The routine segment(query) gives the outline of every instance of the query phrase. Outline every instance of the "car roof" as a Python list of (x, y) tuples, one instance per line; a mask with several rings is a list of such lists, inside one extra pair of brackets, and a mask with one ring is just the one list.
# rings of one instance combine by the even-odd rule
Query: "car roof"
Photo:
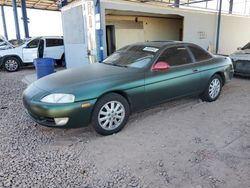
[(29, 40), (40, 39), (63, 39), (63, 37), (61, 36), (37, 36), (35, 37), (29, 38)]
[(181, 41), (168, 40), (166, 41), (153, 41), (141, 42), (133, 44), (130, 46), (137, 45), (148, 46), (153, 47), (160, 48), (172, 45), (178, 44), (187, 45), (185, 44), (192, 45), (194, 44), (190, 43), (189, 43)]
[(41, 38), (50, 39), (63, 39), (63, 37), (61, 36), (41, 36)]

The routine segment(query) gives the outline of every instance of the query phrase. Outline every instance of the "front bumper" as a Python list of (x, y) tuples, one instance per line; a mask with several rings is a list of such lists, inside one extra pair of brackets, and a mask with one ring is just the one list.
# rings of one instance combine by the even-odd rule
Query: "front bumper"
[(235, 75), (250, 76), (250, 61), (240, 60), (236, 61), (232, 64), (234, 64), (235, 74)]
[(4, 57), (0, 56), (0, 69), (3, 65), (3, 58)]
[[(28, 113), (32, 118), (35, 121), (39, 124), (46, 126), (53, 127), (75, 128), (77, 127), (86, 126), (90, 123), (91, 119), (91, 115), (93, 107), (96, 101), (96, 99), (91, 100), (87, 101), (83, 101), (66, 104), (50, 104), (44, 103), (39, 101), (39, 102), (32, 100), (28, 100), (24, 95), (23, 99), (23, 103)], [(54, 118), (63, 118), (68, 116), (69, 120), (68, 121), (65, 125), (61, 126), (56, 125)], [(84, 102), (87, 102), (91, 104), (91, 106), (84, 108), (81, 107)]]

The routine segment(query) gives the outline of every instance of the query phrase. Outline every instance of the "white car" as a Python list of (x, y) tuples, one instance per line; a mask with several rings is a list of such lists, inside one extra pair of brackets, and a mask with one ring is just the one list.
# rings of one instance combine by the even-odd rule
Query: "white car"
[(38, 57), (38, 47), (39, 43), (43, 43), (42, 53), (44, 58), (51, 58), (55, 59), (58, 64), (61, 64), (64, 60), (64, 47), (63, 38), (58, 36), (54, 37), (39, 37), (33, 38), (26, 42), (22, 45), (18, 47), (12, 47), (8, 49), (2, 50), (0, 50), (0, 65), (2, 65), (7, 71), (12, 72), (16, 71), (23, 65), (30, 63), (32, 63), (34, 59)]

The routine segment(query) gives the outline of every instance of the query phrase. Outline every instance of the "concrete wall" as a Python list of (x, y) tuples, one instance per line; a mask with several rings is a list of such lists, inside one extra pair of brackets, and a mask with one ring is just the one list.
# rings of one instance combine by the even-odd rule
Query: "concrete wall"
[[(176, 19), (170, 18), (172, 19), (162, 18), (143, 17), (131, 16), (110, 16), (106, 15), (106, 25), (115, 25), (116, 46), (116, 50), (126, 45), (131, 44), (136, 42), (140, 42), (156, 40), (179, 40), (179, 31), (182, 27), (182, 19)], [(136, 19), (137, 17), (137, 21), (135, 21)]]
[(131, 44), (137, 42), (142, 42), (145, 40), (144, 35), (143, 26), (143, 22), (140, 21), (136, 22), (126, 17), (127, 18), (121, 19), (119, 16), (119, 19), (107, 17), (106, 25), (114, 25), (115, 27), (115, 35), (116, 49), (118, 49), (129, 44)]
[(236, 17), (224, 15), (223, 17), (222, 15), (221, 25), (220, 44), (220, 52), (224, 54), (229, 54), (236, 50), (237, 47), (242, 47), (249, 42), (250, 42), (250, 18), (248, 17), (244, 17), (240, 16)]
[[(149, 13), (159, 15), (179, 15), (184, 17), (183, 36), (183, 40), (189, 42), (195, 43), (201, 46), (206, 49), (210, 46), (210, 49), (214, 52), (216, 41), (217, 18), (217, 14), (213, 12), (208, 12), (202, 11), (172, 8), (162, 5), (142, 3), (134, 3), (126, 1), (116, 0), (102, 0), (102, 11), (104, 16), (105, 10), (109, 9), (110, 10), (128, 11), (143, 14)], [(222, 15), (221, 26), (220, 43), (219, 54), (229, 54), (235, 51), (237, 47), (241, 46), (250, 41), (250, 18), (246, 17), (231, 15)], [(105, 24), (105, 18), (103, 18), (103, 24)]]
[(180, 19), (168, 18), (170, 19), (162, 18), (143, 17), (143, 18), (138, 19), (143, 21), (145, 39), (149, 41), (156, 40), (179, 40), (179, 33), (181, 28), (183, 27), (182, 20)]
[(194, 12), (183, 12), (182, 14), (184, 17), (184, 26), (183, 37), (184, 41), (198, 44), (199, 45), (205, 49), (211, 48), (210, 51), (214, 53), (215, 48), (215, 44), (216, 26), (217, 20), (216, 22), (216, 17), (214, 14)]

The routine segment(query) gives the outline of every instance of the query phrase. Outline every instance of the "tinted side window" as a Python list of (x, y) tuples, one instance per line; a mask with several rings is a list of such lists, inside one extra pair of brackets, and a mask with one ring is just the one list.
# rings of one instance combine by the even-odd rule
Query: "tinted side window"
[(187, 50), (184, 46), (179, 46), (181, 47), (172, 47), (165, 50), (161, 55), (158, 60), (159, 61), (163, 61), (167, 62), (170, 66), (177, 66), (192, 63), (191, 57), (190, 56)]
[(212, 59), (212, 56), (204, 50), (197, 47), (191, 46), (189, 46), (190, 49), (194, 57), (197, 62), (210, 59), (211, 57)]
[(27, 48), (37, 48), (39, 43), (40, 39), (35, 39), (33, 40), (27, 44)]
[(46, 39), (46, 47), (52, 47), (65, 45), (63, 43), (63, 39)]

